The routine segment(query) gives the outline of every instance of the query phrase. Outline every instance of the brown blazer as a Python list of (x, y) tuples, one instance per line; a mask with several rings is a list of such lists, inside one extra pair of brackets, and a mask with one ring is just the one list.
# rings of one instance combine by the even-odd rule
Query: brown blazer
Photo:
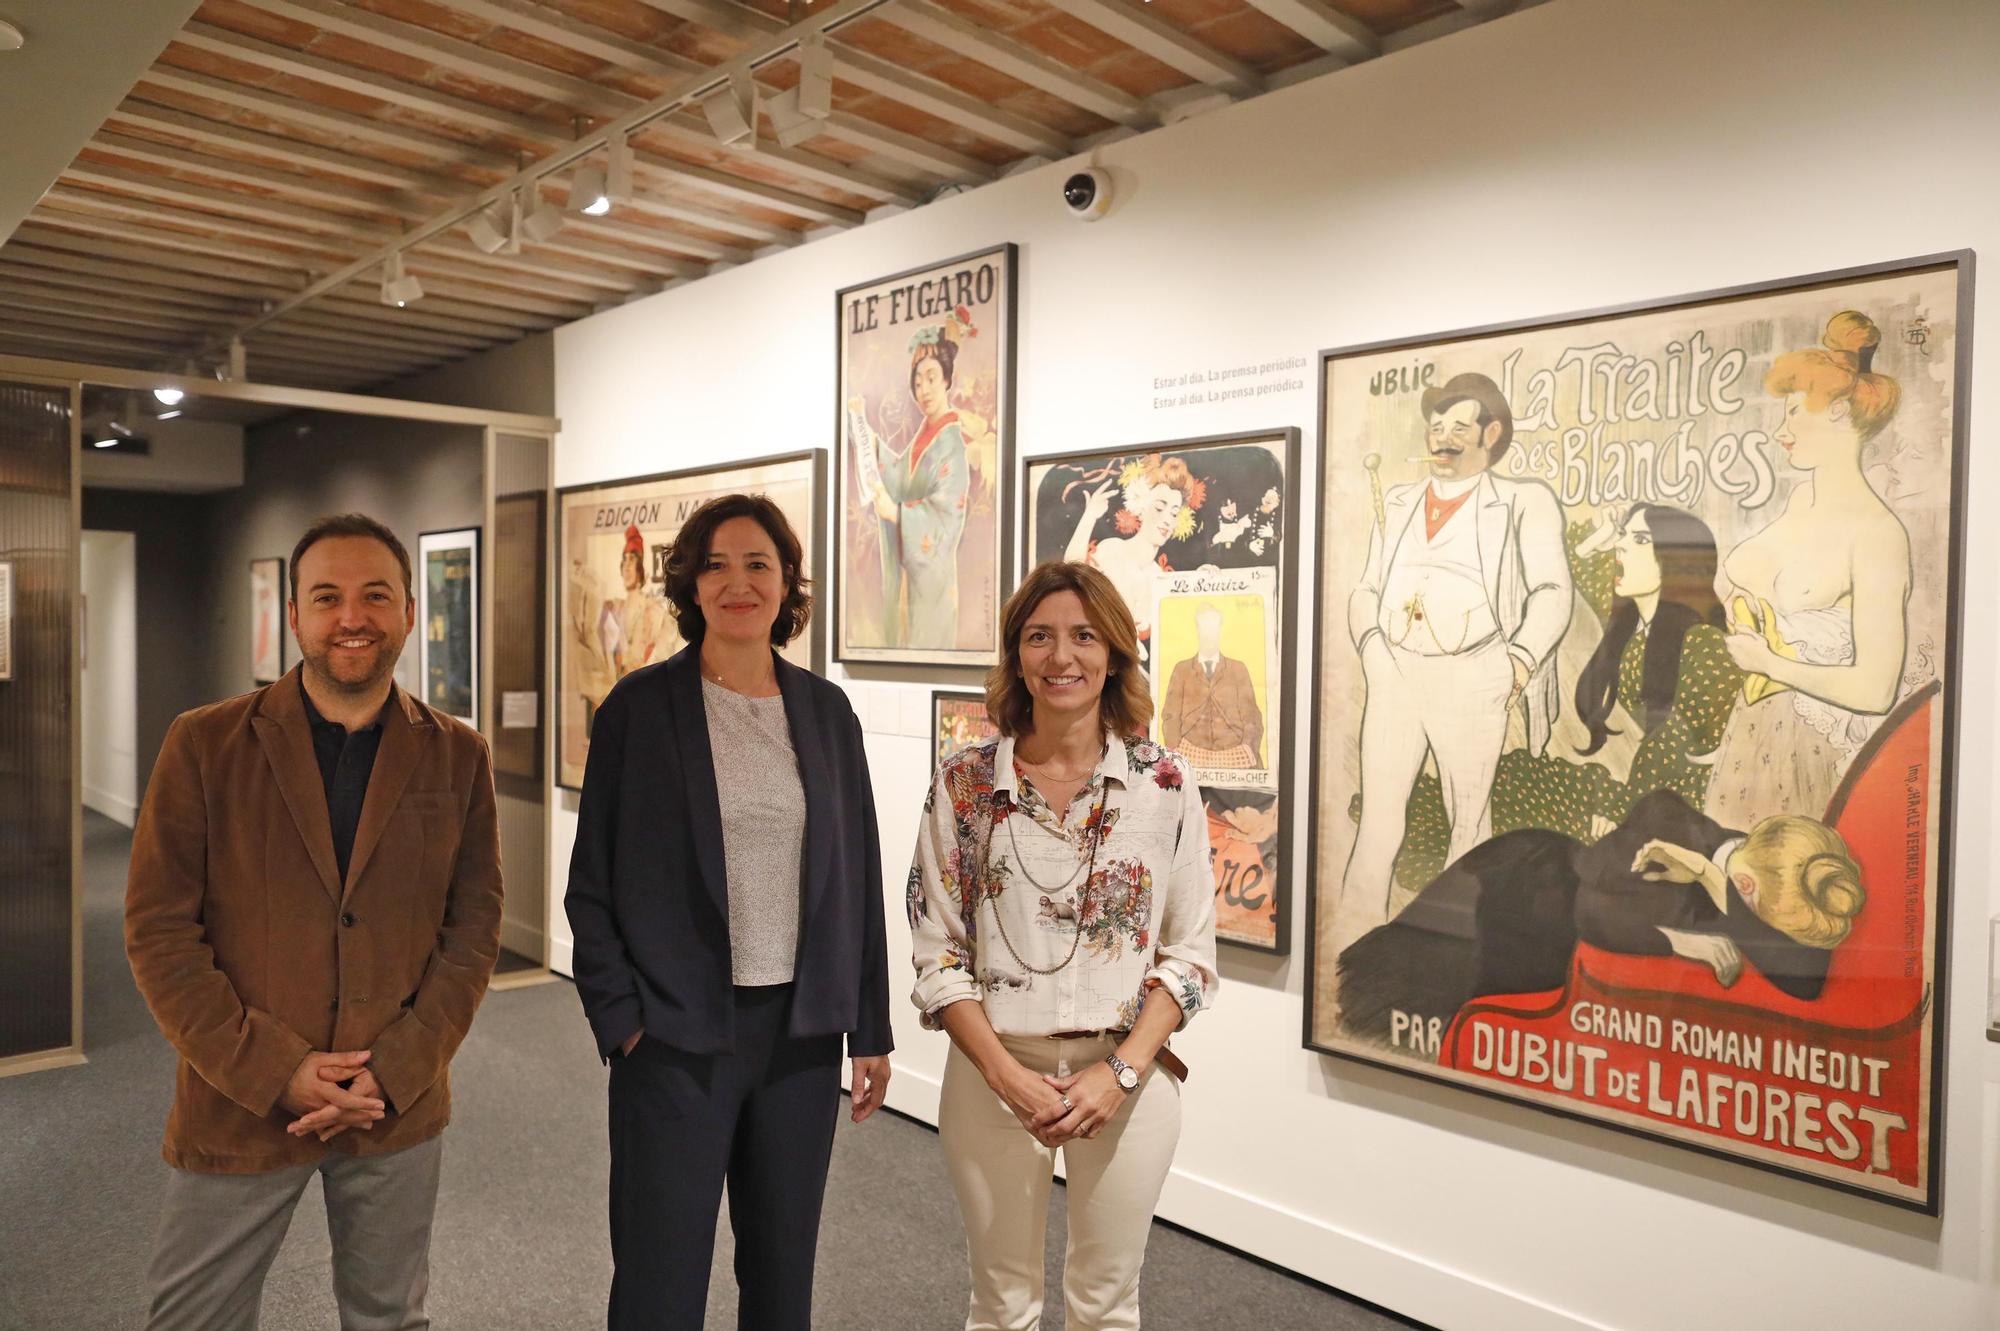
[(1222, 656), (1213, 681), (1207, 677), (1197, 656), (1182, 660), (1172, 670), (1161, 716), (1161, 740), (1172, 749), (1185, 744), (1217, 752), (1244, 745), (1256, 761), (1264, 722), (1257, 703), (1254, 684), (1244, 661)]
[[(137, 986), (181, 1060), (162, 1153), (170, 1165), (204, 1173), (256, 1173), (316, 1160), (329, 1150), (371, 1155), (413, 1145), (441, 1133), (451, 1114), (447, 1065), (471, 1022), (497, 957), (503, 897), (489, 749), (478, 733), (393, 688), (344, 886), (339, 879), (324, 791), (296, 668), (274, 685), (179, 716), (163, 742), (135, 832), (126, 909), (126, 948)], [(307, 1052), (366, 1050), (392, 1111), (369, 1131), (350, 1129), (326, 1143), (289, 1136), (277, 1099)]]

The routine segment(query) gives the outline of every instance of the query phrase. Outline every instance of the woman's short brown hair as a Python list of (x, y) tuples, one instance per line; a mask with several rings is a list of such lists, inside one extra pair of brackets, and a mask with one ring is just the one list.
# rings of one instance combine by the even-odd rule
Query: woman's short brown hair
[(1114, 584), (1098, 570), (1080, 562), (1050, 560), (1030, 570), (1000, 611), (1003, 637), (1001, 657), (989, 672), (986, 688), (987, 711), (1003, 736), (1018, 737), (1033, 731), (1033, 703), (1020, 669), (1020, 640), (1032, 612), (1051, 594), (1067, 591), (1077, 594), (1088, 619), (1110, 649), (1107, 673), (1100, 699), (1100, 712), (1106, 729), (1115, 735), (1145, 737), (1154, 711), (1148, 681), (1138, 663), (1138, 643), (1133, 616)]
[(683, 638), (698, 645), (705, 635), (705, 621), (696, 597), (696, 584), (718, 527), (735, 518), (747, 517), (757, 521), (773, 541), (786, 585), (785, 596), (771, 628), (772, 645), (782, 647), (806, 628), (812, 608), (811, 580), (803, 574), (803, 545), (781, 509), (765, 495), (736, 493), (717, 497), (701, 505), (686, 521), (670, 546), (665, 563), (664, 588)]

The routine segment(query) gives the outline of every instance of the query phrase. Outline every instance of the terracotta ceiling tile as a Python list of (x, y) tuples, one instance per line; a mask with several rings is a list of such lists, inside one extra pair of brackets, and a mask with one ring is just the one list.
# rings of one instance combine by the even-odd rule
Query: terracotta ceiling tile
[(271, 91), (312, 103), (317, 106), (328, 107), (366, 116), (373, 116), (385, 109), (386, 104), (375, 98), (299, 76), (280, 74), (270, 77), (265, 85)]
[(475, 41), (492, 26), (482, 20), (428, 0), (344, 0), (349, 7), (368, 11), (385, 17), (416, 24), (447, 35)]
[(1315, 57), (1322, 53), (1317, 46), (1255, 9), (1240, 8), (1233, 13), (1205, 23), (1193, 30), (1192, 35), (1217, 51), (1260, 70), (1276, 68), (1276, 62)]
[(1096, 65), (1090, 72), (1099, 79), (1135, 97), (1146, 98), (1168, 91), (1188, 86), (1195, 81), (1186, 75), (1138, 51), (1126, 48), (1124, 54)]
[(747, 42), (712, 29), (692, 24), (684, 24), (678, 29), (656, 40), (653, 44), (682, 57), (704, 65), (716, 65), (734, 58), (749, 47)]
[(569, 115), (565, 107), (560, 114), (550, 115), (543, 113), (552, 103), (540, 92), (507, 87), (488, 80), (446, 69), (437, 69), (424, 81), (424, 85), (447, 94), (497, 109), (528, 115), (566, 125)]
[(383, 45), (363, 42), (337, 33), (319, 34), (309, 46), (310, 54), (363, 70), (387, 75), (407, 82), (420, 83), (433, 71), (428, 61), (415, 55), (390, 49)]
[(1180, 29), (1190, 31), (1202, 24), (1240, 12), (1255, 12), (1239, 0), (1146, 0), (1142, 7), (1150, 14)]
[(478, 42), (486, 49), (575, 76), (593, 76), (608, 68), (603, 61), (595, 57), (537, 37), (496, 27)]
[(1047, 55), (1079, 69), (1090, 68), (1098, 62), (1131, 51), (1130, 47), (1097, 29), (1065, 14), (1052, 14), (1035, 20), (1016, 30), (1013, 35), (1023, 42)]
[(856, 91), (855, 99), (840, 108), (880, 126), (948, 148), (996, 166), (1011, 163), (1023, 155), (1019, 150), (990, 141), (968, 129), (890, 99)]
[(278, 77), (268, 68), (184, 45), (170, 44), (162, 54), (159, 63), (181, 69), (256, 87), (270, 86)]
[(236, 32), (296, 48), (303, 48), (319, 33), (319, 29), (309, 24), (283, 18), (234, 0), (206, 0), (192, 16), (192, 20), (212, 24)]
[(949, 50), (878, 19), (870, 19), (843, 27), (839, 35), (841, 43), (909, 69), (921, 69), (950, 54)]
[(543, 0), (546, 7), (628, 37), (649, 40), (684, 25), (683, 21), (633, 0)]

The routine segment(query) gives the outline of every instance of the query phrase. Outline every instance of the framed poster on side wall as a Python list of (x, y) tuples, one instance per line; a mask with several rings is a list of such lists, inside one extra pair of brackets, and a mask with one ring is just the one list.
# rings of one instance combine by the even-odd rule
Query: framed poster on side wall
[(1153, 737), (1183, 755), (1192, 766), (1208, 810), (1219, 939), (1278, 954), (1289, 951), (1289, 847), (1292, 807), (1285, 774), (1289, 753), (1296, 558), (1290, 535), (1300, 432), (1290, 428), (1030, 458), (1023, 462), (1023, 549), (1029, 566), (1053, 559), (1086, 560), (1108, 575), (1132, 611), (1155, 702)]
[(934, 770), (958, 752), (998, 737), (999, 731), (988, 715), (984, 692), (934, 689), (931, 694), (932, 706), (932, 757)]
[(11, 681), (13, 677), (13, 634), (15, 566), (13, 561), (0, 560), (0, 682)]
[(251, 657), (253, 681), (258, 684), (272, 683), (282, 677), (288, 591), (285, 581), (285, 560), (281, 557), (270, 557), (250, 561)]
[(490, 554), (495, 595), (491, 645), (495, 712), (490, 735), (495, 773), (538, 780), (543, 770), (543, 701), (546, 685), (547, 496), (541, 491), (527, 491), (494, 499), (494, 531)]
[[(570, 487), (558, 491), (559, 617), (557, 627), (557, 736), (560, 786), (581, 789), (594, 711), (619, 678), (642, 666), (664, 660), (685, 645), (663, 590), (667, 554), (684, 521), (705, 502), (732, 493), (764, 493), (784, 513), (801, 541), (816, 598), (825, 597), (823, 533), (819, 519), (825, 501), (825, 450), (812, 450), (634, 479)], [(824, 668), (823, 631), (816, 612), (804, 632), (782, 651), (787, 660), (817, 670)]]
[(997, 650), (1003, 571), (1008, 567), (1015, 358), (1016, 246), (1007, 244), (841, 290), (836, 297), (837, 329), (835, 659), (847, 662), (987, 666)]
[(419, 534), (418, 624), (420, 632), (419, 675), (425, 703), (475, 728), (479, 726), (479, 678), (480, 531), (477, 527)]
[(1971, 254), (1961, 252), (1634, 306), (1324, 353), (1322, 357), (1321, 546), (1306, 1045), (1446, 1082), (1934, 1214), (1944, 1145), (1941, 1085), (1959, 656)]

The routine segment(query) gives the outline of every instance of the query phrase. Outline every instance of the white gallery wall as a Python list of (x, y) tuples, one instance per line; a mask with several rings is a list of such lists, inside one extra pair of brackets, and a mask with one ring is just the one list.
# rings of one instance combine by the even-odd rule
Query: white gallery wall
[[(2000, 4), (1977, 0), (1891, 5), (1814, 0), (1558, 0), (1497, 22), (1100, 150), (1117, 188), (1111, 215), (1089, 227), (1067, 219), (1057, 197), (1063, 162), (557, 330), (558, 486), (832, 444), (836, 288), (1008, 240), (1021, 244), (1017, 443), (1027, 455), (1290, 425), (1304, 430), (1306, 464), (1291, 511), (1313, 513), (1317, 438), (1311, 362), (1316, 350), (1542, 316), (1964, 248), (2000, 257)], [(2000, 351), (1975, 344), (1959, 756), (1955, 903), (1950, 954), (1945, 1212), (1941, 1221), (1301, 1049), (1306, 829), (1292, 847), (1294, 956), (1276, 960), (1224, 946), (1219, 1004), (1175, 1042), (1192, 1066), (1182, 1143), (1160, 1210), (1166, 1218), (1441, 1328), (1988, 1329), (2000, 1324), (2000, 1047), (1983, 1041), (1987, 918), (1998, 912), (1993, 733), (1999, 541), (1977, 515), (2000, 503), (2000, 475), (1981, 454), (2000, 433)], [(891, 1105), (933, 1120), (945, 1038), (916, 1028), (899, 886), (928, 779), (928, 689), (976, 682), (963, 672), (833, 666), (867, 727), (885, 859), (898, 1040)], [(1297, 388), (1229, 402), (1156, 407), (1156, 377), (1304, 358)], [(569, 964), (559, 893), (574, 829), (574, 794), (561, 793), (554, 821), (551, 937), (556, 965)], [(1311, 690), (1310, 579), (1301, 579), (1297, 688)], [(1309, 739), (1301, 706), (1290, 780), (1306, 781)], [(1311, 523), (1300, 524), (1300, 569), (1315, 568)]]
[(85, 603), (81, 626), (84, 660), (81, 675), (82, 742), (82, 796), (84, 805), (130, 828), (137, 813), (137, 580), (135, 536), (128, 532), (86, 530), (81, 533), (80, 584)]

